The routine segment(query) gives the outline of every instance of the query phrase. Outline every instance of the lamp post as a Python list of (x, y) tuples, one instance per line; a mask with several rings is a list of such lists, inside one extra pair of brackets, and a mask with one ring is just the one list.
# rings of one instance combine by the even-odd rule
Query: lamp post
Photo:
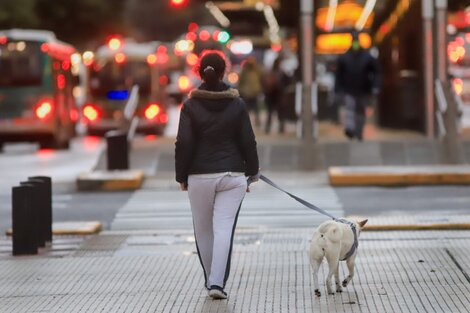
[(434, 6), (433, 1), (426, 0), (422, 0), (422, 12), (423, 34), (424, 38), (423, 39), (424, 67), (424, 94), (426, 121), (426, 134), (428, 138), (434, 138), (435, 129), (434, 124), (434, 82), (433, 75), (434, 77), (433, 62), (433, 28)]
[(436, 40), (437, 78), (445, 89), (447, 96), (447, 104), (445, 112), (441, 112), (444, 114), (444, 123), (446, 132), (442, 141), (443, 149), (442, 162), (453, 164), (458, 164), (462, 162), (461, 149), (457, 124), (458, 117), (457, 108), (457, 104), (451, 90), (452, 86), (447, 76), (447, 40), (446, 36), (447, 20), (447, 5), (448, 0), (435, 0), (435, 4), (436, 34), (437, 32)]
[(314, 139), (313, 130), (314, 130), (313, 119), (313, 112), (312, 108), (315, 100), (317, 99), (311, 95), (314, 94), (313, 73), (313, 4), (314, 0), (300, 0), (301, 28), (301, 42), (302, 86), (301, 98), (302, 100), (301, 114), (302, 130), (302, 138), (307, 142)]

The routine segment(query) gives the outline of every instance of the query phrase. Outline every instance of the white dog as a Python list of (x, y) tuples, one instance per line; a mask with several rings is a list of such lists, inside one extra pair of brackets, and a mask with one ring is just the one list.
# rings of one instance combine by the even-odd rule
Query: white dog
[(329, 272), (326, 281), (326, 286), (328, 294), (335, 294), (331, 287), (331, 278), (335, 274), (336, 292), (342, 292), (342, 288), (340, 284), (339, 271), (339, 261), (346, 261), (349, 273), (342, 283), (345, 288), (352, 279), (354, 275), (354, 271), (355, 259), (357, 254), (358, 238), (362, 229), (367, 222), (367, 219), (359, 222), (348, 221), (343, 219), (336, 221), (333, 220), (322, 223), (316, 230), (313, 235), (310, 248), (310, 261), (313, 271), (315, 294), (317, 296), (321, 296), (318, 280), (318, 272), (321, 264), (324, 257), (326, 257), (329, 268)]

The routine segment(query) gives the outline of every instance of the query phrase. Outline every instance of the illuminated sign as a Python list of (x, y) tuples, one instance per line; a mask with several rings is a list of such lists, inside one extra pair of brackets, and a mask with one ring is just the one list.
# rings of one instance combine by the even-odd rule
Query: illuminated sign
[(375, 36), (375, 41), (379, 43), (395, 28), (400, 18), (408, 11), (411, 4), (414, 0), (398, 0), (395, 8), (386, 21), (380, 26), (378, 31)]
[[(334, 28), (353, 28), (356, 24), (362, 13), (364, 9), (362, 6), (354, 2), (348, 2), (350, 1), (339, 4), (336, 9), (334, 19)], [(327, 28), (327, 23), (329, 7), (318, 8), (316, 19), (316, 26), (323, 30), (332, 30)], [(373, 19), (374, 14), (370, 14), (366, 21), (364, 25), (365, 28), (369, 28), (371, 26)]]
[[(317, 36), (316, 43), (316, 53), (321, 54), (340, 54), (346, 52), (350, 48), (352, 40), (350, 33), (333, 33), (331, 34), (322, 34)], [(361, 47), (366, 48), (370, 48), (371, 44), (371, 37), (365, 33), (361, 33), (359, 36), (359, 40)]]
[(124, 100), (128, 99), (129, 95), (129, 92), (126, 90), (115, 90), (107, 92), (107, 98), (110, 100)]

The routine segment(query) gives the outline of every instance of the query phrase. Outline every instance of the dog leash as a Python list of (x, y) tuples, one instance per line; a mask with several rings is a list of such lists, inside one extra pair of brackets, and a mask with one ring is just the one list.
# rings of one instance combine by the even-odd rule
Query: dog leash
[(321, 214), (329, 217), (335, 221), (340, 223), (347, 224), (351, 227), (354, 237), (354, 241), (352, 246), (346, 255), (343, 260), (347, 259), (352, 255), (353, 255), (358, 246), (358, 240), (357, 235), (356, 228), (355, 224), (347, 220), (338, 218), (332, 215), (326, 211), (318, 207), (313, 204), (308, 202), (301, 198), (296, 196), (280, 187), (271, 180), (262, 174), (260, 174), (258, 178), (271, 186), (286, 194), (306, 207), (317, 212)]

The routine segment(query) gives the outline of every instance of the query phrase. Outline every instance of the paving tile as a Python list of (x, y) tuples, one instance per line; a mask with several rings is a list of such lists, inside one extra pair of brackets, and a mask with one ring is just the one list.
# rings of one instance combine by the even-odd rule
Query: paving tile
[[(213, 301), (207, 297), (197, 254), (183, 252), (194, 249), (194, 243), (188, 240), (191, 230), (154, 232), (143, 235), (107, 233), (90, 238), (82, 244), (83, 249), (114, 251), (105, 255), (88, 256), (70, 255), (60, 258), (40, 256), (36, 257), (0, 259), (0, 312), (213, 312), (468, 312), (470, 285), (463, 272), (469, 270), (469, 252), (464, 248), (470, 245), (470, 234), (464, 231), (380, 232), (366, 232), (361, 235), (359, 252), (354, 280), (341, 294), (325, 295), (324, 280), (327, 270), (324, 263), (320, 272), (320, 287), (323, 294), (321, 298), (314, 297), (307, 247), (314, 228), (296, 228), (288, 229), (242, 228), (237, 231), (231, 275), (227, 285), (229, 300)], [(134, 249), (135, 254), (119, 255), (130, 247)], [(150, 249), (160, 252), (153, 255), (143, 254)], [(346, 275), (345, 265), (341, 264), (341, 277)]]

